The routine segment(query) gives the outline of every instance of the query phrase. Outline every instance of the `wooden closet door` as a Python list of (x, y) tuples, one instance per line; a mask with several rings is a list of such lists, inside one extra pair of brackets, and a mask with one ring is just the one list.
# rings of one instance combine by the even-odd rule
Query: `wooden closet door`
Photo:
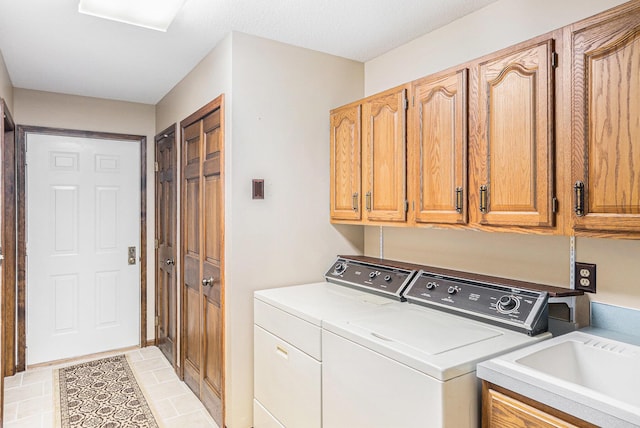
[(175, 130), (157, 135), (155, 152), (156, 166), (156, 317), (156, 343), (159, 348), (174, 367), (176, 362), (177, 307), (176, 292), (176, 210), (176, 161)]
[(184, 382), (199, 396), (200, 392), (201, 352), (202, 331), (201, 320), (202, 307), (201, 272), (201, 241), (202, 233), (200, 216), (201, 212), (201, 196), (202, 122), (198, 121), (183, 130), (183, 202), (181, 211), (183, 228), (183, 295), (182, 342)]
[(183, 291), (183, 326), (182, 353), (185, 382), (196, 394), (219, 426), (224, 426), (224, 250), (224, 142), (222, 96), (183, 121), (183, 140), (183, 203), (182, 207), (184, 284)]
[(217, 422), (222, 427), (223, 369), (223, 322), (221, 277), (223, 238), (222, 136), (221, 131), (220, 109), (203, 118), (203, 143), (204, 155), (202, 173), (203, 198), (202, 227), (203, 246), (201, 259), (203, 292), (202, 301), (203, 319), (201, 383), (201, 400)]

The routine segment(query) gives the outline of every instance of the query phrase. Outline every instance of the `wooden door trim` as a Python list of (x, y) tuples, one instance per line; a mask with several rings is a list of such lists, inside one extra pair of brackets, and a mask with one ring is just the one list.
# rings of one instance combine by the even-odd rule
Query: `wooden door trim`
[[(177, 160), (178, 142), (176, 128), (176, 122), (159, 133), (154, 138), (154, 158), (156, 163), (155, 155), (157, 152), (157, 145), (160, 140), (173, 133), (174, 137), (173, 153), (174, 167), (173, 173), (174, 173), (175, 188), (177, 191)], [(156, 274), (154, 287), (155, 289), (155, 315), (157, 320), (159, 308), (158, 277)], [(158, 240), (158, 210), (157, 191), (155, 194), (155, 217), (156, 221), (155, 234), (154, 238)], [(177, 346), (177, 339), (173, 345), (173, 354), (174, 358), (173, 365), (174, 370), (177, 370), (178, 353)], [(156, 321), (155, 326), (155, 337), (152, 344), (158, 346), (158, 339), (159, 325)], [(178, 228), (177, 223), (173, 230), (172, 242), (176, 245), (177, 241)], [(174, 213), (173, 219), (177, 219), (177, 195), (175, 195), (175, 200), (173, 205)], [(157, 264), (160, 263), (158, 252), (158, 248), (155, 248), (155, 253), (156, 271), (157, 273)], [(176, 294), (175, 310), (176, 318), (175, 322), (177, 323), (178, 312), (177, 289)], [(176, 282), (173, 287), (177, 287), (177, 278), (176, 275), (178, 266), (174, 264), (174, 276)], [(154, 178), (154, 188), (157, 190), (158, 175), (156, 174)], [(176, 327), (176, 335), (179, 334)]]
[[(4, 378), (7, 374), (6, 366), (8, 362), (13, 365), (13, 355), (6, 352), (6, 339), (10, 337), (12, 346), (15, 340), (15, 318), (8, 316), (15, 307), (15, 276), (16, 272), (15, 259), (16, 238), (15, 227), (15, 204), (9, 202), (15, 201), (15, 124), (4, 100), (0, 98), (0, 135), (2, 154), (2, 189), (3, 207), (2, 220), (3, 228), (0, 242), (4, 259), (2, 263), (2, 277), (0, 292), (0, 353), (3, 353), (0, 357), (0, 424), (2, 426), (4, 401)], [(12, 356), (11, 361), (6, 358)]]
[[(221, 244), (220, 280), (221, 320), (222, 367), (221, 384), (222, 418), (224, 422), (226, 410), (225, 388), (226, 370), (226, 336), (225, 332), (226, 328), (225, 320), (226, 316), (225, 294), (225, 224), (225, 113), (224, 94), (222, 94), (180, 122), (180, 157), (179, 166), (180, 182), (180, 210), (185, 206), (186, 194), (184, 184), (184, 156), (185, 128), (202, 119), (209, 114), (219, 109), (220, 113), (221, 151), (220, 161), (221, 181), (221, 201), (219, 221), (222, 223), (220, 240)], [(184, 237), (186, 232), (184, 228), (184, 216), (180, 216), (180, 253), (181, 267), (179, 276), (180, 292), (180, 349), (179, 353), (180, 363), (179, 376), (184, 380), (186, 326), (185, 321), (185, 301), (184, 270), (182, 262), (185, 256)]]
[[(17, 290), (17, 310), (15, 314), (18, 329), (17, 338), (17, 357), (14, 367), (14, 371), (24, 371), (26, 367), (26, 321), (25, 317), (26, 301), (26, 170), (26, 140), (27, 134), (53, 135), (111, 140), (129, 141), (140, 144), (140, 250), (139, 254), (140, 260), (139, 268), (140, 272), (140, 347), (147, 347), (147, 252), (146, 248), (147, 244), (147, 197), (146, 136), (123, 134), (45, 127), (22, 125), (17, 125), (17, 201), (17, 232), (18, 236), (17, 245), (17, 261), (18, 265)], [(8, 352), (16, 352), (15, 347)]]

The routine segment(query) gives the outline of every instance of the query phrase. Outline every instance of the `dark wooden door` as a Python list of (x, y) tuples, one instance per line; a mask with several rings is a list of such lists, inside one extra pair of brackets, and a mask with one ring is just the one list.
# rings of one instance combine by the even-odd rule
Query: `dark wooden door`
[(155, 137), (155, 163), (156, 173), (155, 178), (156, 200), (155, 206), (156, 218), (156, 234), (155, 238), (156, 250), (156, 344), (173, 366), (176, 365), (177, 322), (176, 277), (176, 200), (176, 159), (175, 124)]
[(183, 291), (183, 362), (185, 382), (198, 396), (220, 426), (224, 426), (224, 337), (223, 318), (224, 308), (223, 255), (224, 241), (223, 150), (224, 144), (221, 99), (217, 99), (203, 117), (183, 128), (183, 200), (182, 217), (184, 282)]

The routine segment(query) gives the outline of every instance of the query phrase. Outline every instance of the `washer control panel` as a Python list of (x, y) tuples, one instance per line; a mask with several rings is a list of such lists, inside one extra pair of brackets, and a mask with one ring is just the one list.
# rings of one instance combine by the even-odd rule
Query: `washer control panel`
[(364, 290), (372, 293), (394, 298), (403, 301), (405, 300), (402, 293), (416, 274), (417, 270), (409, 270), (383, 264), (371, 263), (340, 257), (327, 272), (325, 275), (327, 281), (334, 283)]
[(467, 279), (444, 276), (420, 270), (406, 290), (404, 295), (409, 302), (439, 309), (488, 322), (532, 335), (546, 331), (548, 324), (548, 296), (547, 292), (522, 289), (498, 284), (486, 283)]

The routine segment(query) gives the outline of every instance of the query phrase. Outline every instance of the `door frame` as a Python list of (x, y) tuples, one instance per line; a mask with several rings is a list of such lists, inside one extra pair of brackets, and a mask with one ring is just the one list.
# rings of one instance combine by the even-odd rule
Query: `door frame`
[[(17, 125), (17, 215), (17, 255), (18, 272), (17, 283), (17, 310), (15, 314), (17, 321), (17, 358), (15, 362), (15, 370), (23, 372), (26, 368), (26, 266), (26, 140), (28, 134), (38, 134), (110, 140), (129, 141), (140, 144), (140, 261), (139, 265), (140, 277), (140, 347), (147, 347), (147, 229), (147, 191), (146, 136), (45, 127), (22, 125)], [(9, 352), (16, 352), (15, 348)]]
[(4, 401), (4, 377), (8, 374), (5, 365), (13, 363), (13, 355), (5, 352), (7, 345), (6, 340), (11, 338), (11, 345), (15, 340), (15, 329), (14, 318), (9, 316), (11, 310), (15, 308), (15, 291), (16, 259), (15, 254), (16, 240), (15, 200), (15, 125), (4, 99), (0, 99), (0, 135), (2, 155), (2, 172), (0, 177), (2, 190), (3, 206), (2, 220), (0, 224), (5, 225), (1, 232), (0, 244), (4, 258), (2, 262), (2, 277), (0, 279), (0, 421), (2, 425)]
[[(159, 133), (154, 138), (154, 162), (157, 162), (156, 155), (158, 142), (173, 132), (174, 140), (173, 150), (174, 168), (174, 178), (176, 194), (173, 206), (175, 213), (176, 224), (174, 226), (174, 232), (173, 241), (176, 248), (176, 259), (178, 259), (179, 243), (177, 240), (179, 224), (178, 221), (178, 182), (180, 178), (178, 174), (178, 145), (179, 141), (177, 137), (176, 122)], [(178, 322), (180, 315), (179, 309), (178, 272), (179, 266), (174, 264), (175, 292), (175, 312), (176, 340), (173, 346), (173, 354), (174, 358), (173, 365), (174, 371), (177, 371), (177, 364), (179, 360), (178, 349), (180, 326)], [(155, 282), (154, 286), (155, 292), (155, 334), (154, 345), (158, 346), (158, 342), (159, 322), (158, 324), (159, 302), (158, 275), (155, 275)], [(156, 190), (154, 202), (154, 210), (156, 222), (154, 232), (154, 243), (157, 239), (159, 225), (157, 221), (158, 217), (158, 209), (157, 192)], [(157, 244), (154, 246), (156, 267), (154, 269), (157, 274), (158, 263), (160, 263)], [(154, 178), (154, 189), (157, 190), (158, 178), (157, 169)]]
[[(224, 426), (226, 411), (226, 291), (225, 267), (226, 263), (225, 250), (225, 221), (226, 198), (225, 187), (226, 183), (225, 154), (226, 147), (225, 140), (225, 109), (224, 94), (222, 94), (196, 111), (180, 122), (180, 143), (178, 163), (179, 167), (179, 175), (180, 211), (182, 211), (186, 201), (186, 190), (183, 185), (184, 175), (184, 162), (183, 155), (185, 139), (184, 130), (190, 125), (200, 120), (216, 110), (220, 109), (220, 121), (222, 153), (220, 158), (221, 178), (221, 186), (222, 190), (220, 220), (222, 224), (220, 240), (221, 240), (220, 282), (221, 332), (221, 342), (222, 346), (221, 355), (222, 372), (221, 376), (222, 394), (221, 398), (222, 406), (222, 426)], [(180, 215), (179, 229), (180, 271), (178, 278), (180, 288), (179, 292), (180, 300), (179, 308), (180, 332), (179, 356), (180, 360), (179, 376), (184, 381), (185, 351), (185, 339), (186, 335), (185, 312), (186, 293), (184, 283), (184, 259), (185, 255), (184, 236), (186, 232), (184, 225), (184, 216)]]

